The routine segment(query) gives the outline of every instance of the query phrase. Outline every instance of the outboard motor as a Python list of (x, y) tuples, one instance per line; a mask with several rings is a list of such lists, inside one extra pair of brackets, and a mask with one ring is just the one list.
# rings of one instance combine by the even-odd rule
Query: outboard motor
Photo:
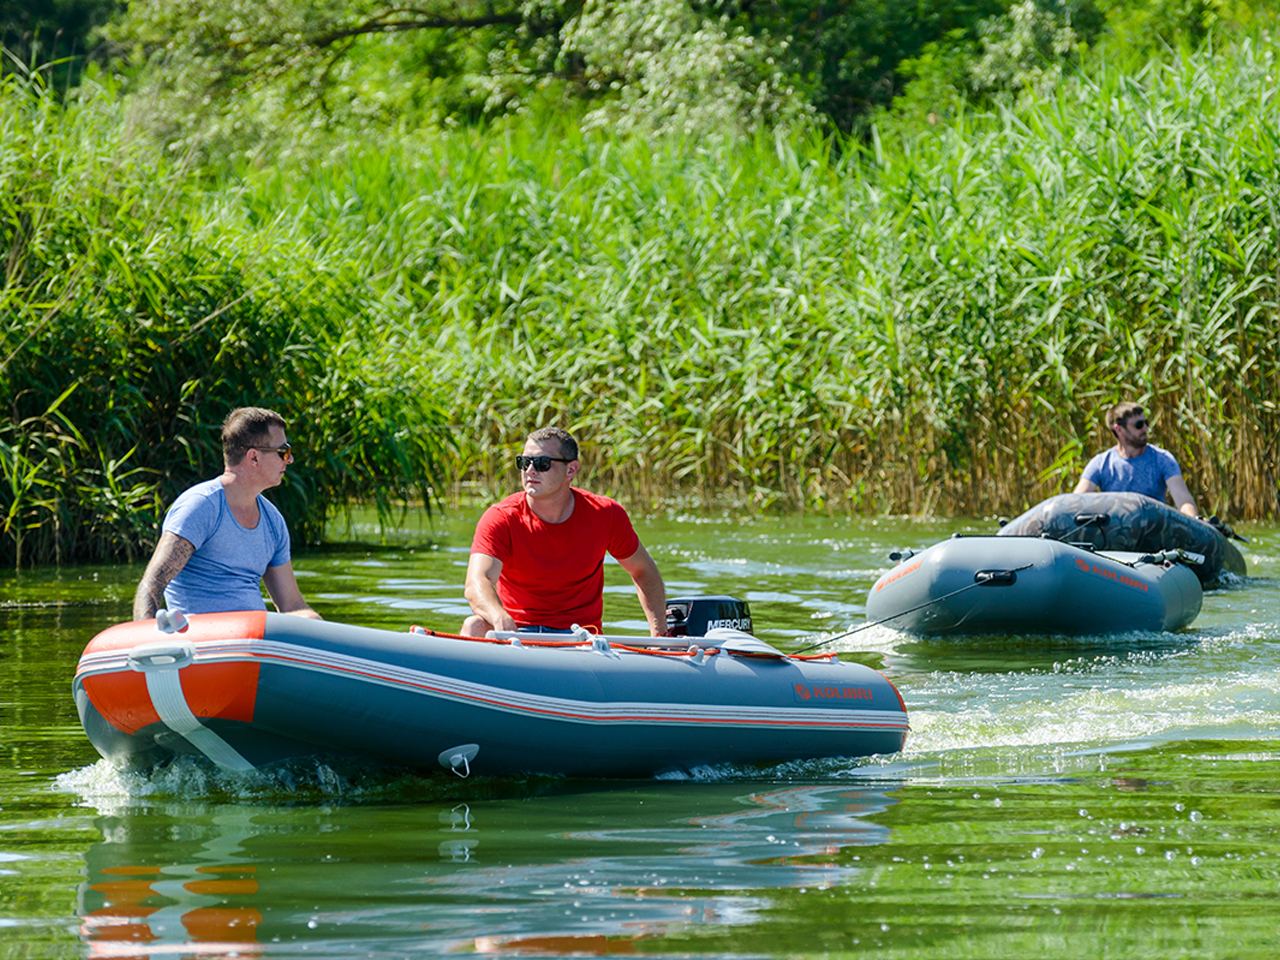
[(719, 628), (738, 630), (748, 634), (752, 632), (752, 620), (747, 602), (730, 596), (709, 596), (705, 597), (685, 597), (668, 599), (666, 607), (666, 622), (670, 636), (704, 637), (708, 630)]

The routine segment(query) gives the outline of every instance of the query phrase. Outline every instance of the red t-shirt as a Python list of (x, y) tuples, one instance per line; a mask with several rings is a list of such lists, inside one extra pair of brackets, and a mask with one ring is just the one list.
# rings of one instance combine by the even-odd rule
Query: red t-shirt
[(558, 524), (547, 523), (532, 512), (522, 491), (488, 508), (477, 525), (470, 552), (492, 556), (503, 563), (496, 590), (505, 609), (518, 624), (565, 628), (575, 625), (600, 628), (603, 611), (603, 559), (606, 551), (618, 560), (633, 556), (641, 543), (623, 506), (610, 498), (573, 488), (574, 510), (568, 519)]

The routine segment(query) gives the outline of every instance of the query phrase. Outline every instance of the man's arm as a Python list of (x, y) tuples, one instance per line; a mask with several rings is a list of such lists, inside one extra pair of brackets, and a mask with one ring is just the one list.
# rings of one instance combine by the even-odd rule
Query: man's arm
[(495, 631), (513, 631), (518, 628), (514, 620), (505, 610), (497, 593), (497, 585), (503, 563), (496, 558), (482, 553), (472, 553), (469, 560), (464, 589), (465, 596), (475, 614), (488, 622)]
[(631, 577), (635, 583), (640, 604), (654, 636), (667, 636), (666, 617), (665, 584), (655, 562), (641, 544), (630, 557), (617, 561)]
[(323, 619), (307, 603), (302, 595), (290, 562), (267, 568), (263, 578), (267, 590), (278, 611), (310, 619)]
[(1178, 474), (1167, 478), (1167, 491), (1171, 496), (1177, 509), (1182, 513), (1191, 517), (1198, 517), (1199, 513), (1191, 494), (1182, 475)]
[(133, 620), (145, 620), (154, 617), (156, 612), (164, 606), (164, 590), (173, 579), (185, 566), (195, 551), (195, 545), (174, 533), (164, 532), (161, 536), (136, 591), (133, 606)]
[(1093, 482), (1083, 477), (1082, 476), (1072, 493), (1077, 494), (1100, 492), (1100, 488)]

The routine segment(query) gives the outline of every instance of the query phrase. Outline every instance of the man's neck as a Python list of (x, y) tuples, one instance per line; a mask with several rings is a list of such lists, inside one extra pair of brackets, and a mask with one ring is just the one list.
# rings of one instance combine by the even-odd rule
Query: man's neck
[(566, 487), (562, 493), (557, 495), (553, 498), (534, 498), (526, 495), (526, 503), (531, 511), (544, 522), (552, 524), (562, 523), (571, 516), (574, 508), (574, 497), (572, 487)]
[(1132, 459), (1140, 455), (1148, 448), (1149, 444), (1145, 444), (1140, 447), (1130, 445), (1118, 441), (1117, 448), (1120, 456), (1125, 459)]
[(227, 468), (220, 478), (227, 501), (233, 508), (248, 509), (256, 504), (256, 498), (263, 490), (251, 485), (246, 478), (237, 474), (232, 468)]

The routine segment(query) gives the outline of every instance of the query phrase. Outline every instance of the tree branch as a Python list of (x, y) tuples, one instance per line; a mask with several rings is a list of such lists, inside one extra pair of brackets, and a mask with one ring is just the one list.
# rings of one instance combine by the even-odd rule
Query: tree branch
[[(408, 9), (396, 9), (368, 19), (360, 23), (340, 28), (308, 38), (308, 43), (316, 48), (323, 49), (341, 41), (363, 35), (402, 32), (426, 29), (467, 29), (491, 26), (518, 26), (524, 22), (524, 17), (517, 11), (472, 17), (423, 16), (420, 11)], [(400, 19), (390, 19), (395, 16), (417, 14)]]

